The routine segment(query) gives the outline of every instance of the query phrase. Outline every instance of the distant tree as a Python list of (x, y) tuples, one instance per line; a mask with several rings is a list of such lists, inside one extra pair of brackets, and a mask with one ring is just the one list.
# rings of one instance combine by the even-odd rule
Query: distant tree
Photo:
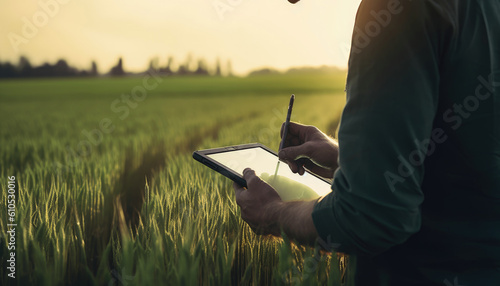
[(215, 72), (215, 76), (221, 76), (222, 74), (222, 72), (220, 60), (221, 59), (217, 58), (216, 63)]
[(194, 64), (193, 63), (192, 55), (190, 54), (188, 54), (184, 63), (180, 65), (178, 69), (177, 74), (183, 76), (192, 74), (194, 71), (194, 69), (192, 68)]
[(96, 76), (98, 75), (98, 71), (97, 64), (95, 61), (92, 61), (91, 65), (91, 69), (89, 75), (92, 76)]
[(270, 68), (263, 68), (261, 69), (255, 70), (249, 73), (249, 76), (260, 75), (266, 75), (275, 74), (279, 74), (280, 72), (274, 69)]
[(198, 61), (198, 66), (194, 73), (197, 75), (209, 75), (208, 66), (205, 60), (201, 58)]
[(24, 77), (31, 76), (33, 75), (33, 69), (31, 64), (28, 58), (24, 56), (21, 56), (19, 60), (18, 67), (17, 67), (20, 74), (20, 75)]
[(181, 64), (178, 69), (176, 73), (177, 74), (182, 76), (190, 74), (189, 73), (189, 71), (187, 67), (183, 64)]
[[(92, 61), (89, 69), (79, 70), (69, 65), (65, 59), (59, 59), (55, 64), (45, 63), (39, 66), (33, 66), (27, 57), (21, 56), (18, 63), (14, 65), (9, 62), (0, 62), (0, 78), (25, 77), (82, 76), (95, 76), (99, 75), (98, 67), (96, 61)], [(158, 72), (167, 75), (172, 75), (176, 74), (181, 76), (192, 75), (201, 75), (206, 76), (210, 75), (219, 76), (233, 76), (231, 60), (227, 60), (222, 68), (221, 58), (217, 58), (214, 66), (209, 65), (204, 58), (200, 58), (194, 59), (192, 54), (188, 54), (185, 60), (182, 64), (177, 64), (173, 56), (169, 56), (165, 67), (160, 66), (158, 57), (152, 58), (149, 62), (148, 71)], [(111, 68), (108, 74), (114, 76), (121, 76), (126, 74), (123, 67), (123, 60), (120, 56), (116, 65)], [(261, 69), (250, 74), (259, 74), (276, 73), (278, 72), (270, 69)], [(288, 72), (297, 72), (293, 69)], [(326, 69), (324, 66), (320, 69)]]
[(38, 77), (50, 77), (58, 75), (56, 74), (54, 66), (53, 66), (48, 63), (45, 63), (40, 66), (34, 68), (34, 75)]
[(9, 62), (4, 62), (6, 63), (0, 63), (0, 78), (9, 78), (18, 77), (19, 75), (18, 71), (17, 71), (15, 66)]
[(160, 72), (166, 74), (166, 75), (170, 75), (173, 74), (173, 68), (174, 60), (172, 56), (171, 55), (168, 59), (167, 64), (164, 68), (160, 68)]
[(54, 65), (50, 65), (49, 63), (45, 63), (39, 66), (32, 68), (32, 76), (41, 77), (54, 77), (52, 76), (62, 77), (82, 75), (77, 69), (72, 67), (63, 59), (59, 59)]
[(155, 57), (150, 60), (148, 68), (148, 72), (153, 72), (155, 73), (159, 71), (159, 61), (158, 57)]
[(110, 75), (115, 76), (122, 76), (126, 73), (125, 72), (123, 68), (123, 62), (121, 57), (120, 57), (116, 66), (112, 67), (112, 68), (109, 73)]
[(167, 65), (168, 72), (172, 74), (173, 72), (174, 74), (174, 68), (173, 66), (175, 63), (174, 59), (171, 55), (168, 60)]
[(74, 76), (77, 74), (77, 70), (69, 66), (65, 59), (59, 59), (54, 66), (54, 75), (57, 76)]
[(46, 62), (39, 66), (32, 66), (28, 58), (23, 56), (19, 60), (18, 64), (15, 66), (8, 62), (4, 63), (0, 63), (0, 78), (13, 77), (55, 77), (82, 76), (97, 75), (97, 65), (94, 60), (92, 63), (91, 71), (81, 70), (81, 71), (69, 65), (66, 60), (60, 59), (53, 65)]

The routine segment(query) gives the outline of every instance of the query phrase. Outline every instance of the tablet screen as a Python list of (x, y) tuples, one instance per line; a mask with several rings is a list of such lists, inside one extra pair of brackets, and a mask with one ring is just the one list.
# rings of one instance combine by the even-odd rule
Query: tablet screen
[(274, 154), (260, 147), (255, 147), (241, 150), (228, 151), (219, 153), (207, 154), (208, 157), (222, 164), (242, 176), (243, 171), (246, 167), (253, 169), (259, 177), (274, 187), (283, 200), (304, 200), (317, 198), (331, 192), (331, 184), (307, 172), (304, 175), (294, 174), (286, 163), (281, 162), (277, 173), (275, 173), (278, 161), (278, 157)]

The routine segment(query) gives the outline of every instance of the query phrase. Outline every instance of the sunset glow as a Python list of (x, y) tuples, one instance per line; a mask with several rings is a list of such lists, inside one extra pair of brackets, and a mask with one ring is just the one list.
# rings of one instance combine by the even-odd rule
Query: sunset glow
[(224, 61), (231, 60), (235, 73), (242, 74), (257, 67), (270, 66), (283, 69), (293, 66), (311, 65), (316, 66), (325, 64), (347, 67), (347, 56), (356, 10), (360, 1), (344, 0), (312, 1), (305, 0), (293, 5), (284, 0), (223, 0), (219, 1), (205, 0), (147, 0), (143, 1), (123, 0), (92, 0), (86, 1), (70, 0), (12, 1), (0, 0), (2, 6), (1, 13), (0, 61), (17, 62), (20, 55), (25, 55), (36, 65), (47, 61), (52, 62), (64, 57), (70, 64), (82, 68), (88, 68), (92, 59), (98, 62), (100, 71), (107, 71), (122, 56), (125, 69), (132, 71), (143, 71), (151, 58), (158, 57), (161, 64), (165, 64), (169, 55), (182, 62), (190, 52), (196, 58), (203, 57), (212, 64), (218, 57)]

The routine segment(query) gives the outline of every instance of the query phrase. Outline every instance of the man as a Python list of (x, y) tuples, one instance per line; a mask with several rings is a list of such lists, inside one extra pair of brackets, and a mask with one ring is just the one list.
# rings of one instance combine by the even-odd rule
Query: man
[(346, 90), (347, 102), (341, 120), (338, 145), (314, 127), (291, 124), (284, 149), (279, 152), (280, 158), (288, 163), (293, 172), (303, 173), (305, 169), (334, 179), (331, 193), (317, 201), (299, 202), (283, 202), (272, 188), (257, 177), (252, 170), (244, 170), (248, 190), (235, 185), (236, 197), (243, 218), (257, 233), (279, 235), (281, 230), (300, 243), (312, 245), (317, 239), (334, 246), (335, 251), (356, 255), (356, 285), (500, 285), (500, 0), (363, 0), (359, 8), (353, 35)]

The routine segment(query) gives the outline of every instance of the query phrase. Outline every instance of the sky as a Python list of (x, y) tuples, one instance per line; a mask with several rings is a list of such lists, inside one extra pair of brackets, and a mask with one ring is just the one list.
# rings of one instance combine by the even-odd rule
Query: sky
[(184, 62), (190, 53), (195, 59), (203, 57), (212, 65), (218, 57), (224, 62), (231, 59), (233, 70), (238, 75), (257, 68), (272, 67), (283, 70), (289, 67), (331, 65), (343, 68), (347, 66), (348, 55), (355, 15), (360, 0), (303, 0), (294, 5), (283, 0), (49, 0), (0, 0), (0, 61), (10, 61), (16, 63), (21, 55), (26, 55), (36, 65), (46, 62), (54, 63), (59, 58), (65, 58), (71, 66), (89, 69), (91, 61), (97, 61), (100, 72), (107, 72), (122, 57), (126, 71), (144, 71), (152, 58), (158, 57), (160, 65), (165, 65), (169, 56), (173, 56), (178, 62)]

